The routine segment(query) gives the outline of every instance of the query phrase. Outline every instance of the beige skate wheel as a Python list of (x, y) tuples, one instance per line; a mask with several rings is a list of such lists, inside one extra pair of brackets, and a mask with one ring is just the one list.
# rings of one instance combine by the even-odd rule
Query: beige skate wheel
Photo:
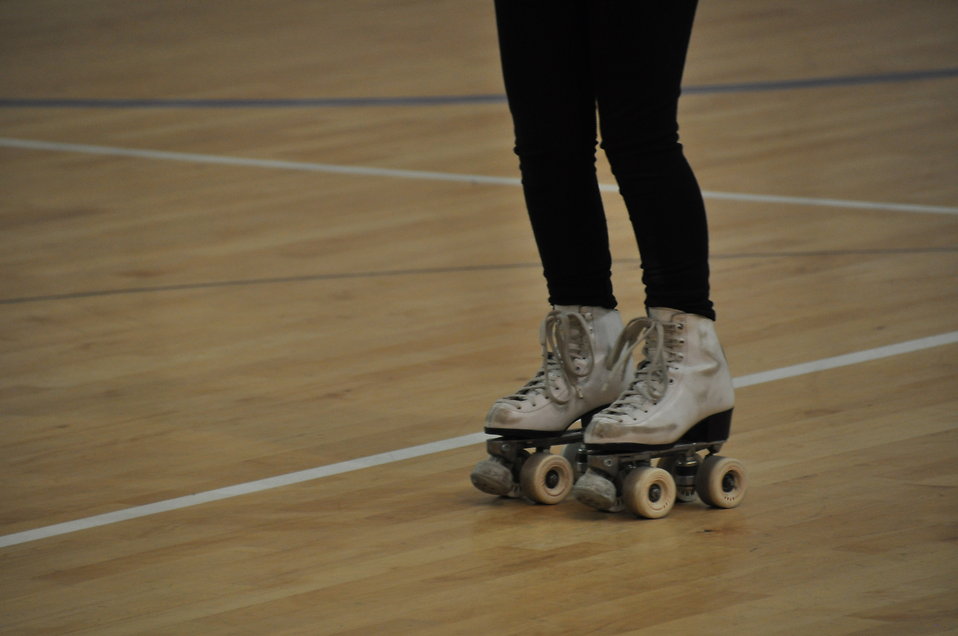
[(545, 504), (556, 504), (560, 502), (567, 496), (571, 489), (574, 481), (572, 464), (561, 455), (555, 455), (545, 452), (532, 454), (523, 464), (520, 474), (520, 487), (523, 494), (534, 502)]
[(744, 465), (738, 460), (717, 455), (710, 455), (704, 459), (696, 476), (696, 490), (702, 501), (709, 505), (720, 508), (732, 508), (738, 506), (744, 498), (747, 488), (747, 479)]
[(676, 487), (674, 479), (668, 471), (661, 468), (645, 466), (637, 468), (628, 473), (622, 484), (622, 498), (626, 509), (638, 516), (651, 519), (661, 518), (668, 514), (676, 502)]

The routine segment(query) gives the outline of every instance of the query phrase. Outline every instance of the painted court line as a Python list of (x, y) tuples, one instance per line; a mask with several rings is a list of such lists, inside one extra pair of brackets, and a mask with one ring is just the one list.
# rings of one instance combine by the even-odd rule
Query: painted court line
[[(473, 94), (469, 95), (433, 95), (378, 97), (282, 98), (204, 98), (0, 98), (0, 108), (251, 108), (313, 108), (336, 107), (421, 106), (499, 103), (507, 103), (505, 94)], [(937, 68), (863, 75), (854, 75), (717, 84), (691, 85), (681, 87), (683, 95), (702, 95), (726, 93), (741, 93), (855, 86), (871, 84), (900, 83), (958, 77), (958, 68)]]
[[(474, 433), (305, 470), (203, 492), (21, 532), (0, 536), (0, 548), (12, 546), (110, 524), (277, 488), (441, 452), (480, 443), (489, 437), (483, 433)], [(819, 360), (737, 378), (734, 382), (736, 389), (880, 359), (946, 345), (958, 343), (958, 330), (947, 333)]]
[(487, 436), (483, 432), (420, 445), (328, 465), (203, 492), (44, 527), (0, 537), (0, 548), (19, 544), (169, 511), (176, 510), (322, 478), (440, 452), (478, 443), (485, 440)]
[(755, 385), (798, 376), (871, 361), (951, 344), (958, 343), (958, 330), (948, 333), (922, 338), (848, 354), (831, 357), (811, 362), (799, 364), (740, 377), (734, 380), (734, 385), (737, 389)]
[[(214, 155), (55, 142), (8, 138), (0, 138), (0, 147), (65, 152), (183, 162), (351, 175), (468, 183), (479, 185), (519, 186), (522, 182), (517, 178), (411, 170), (395, 169), (235, 157)], [(766, 203), (774, 203), (921, 213), (958, 214), (958, 207), (833, 199), (703, 191), (703, 196), (708, 199)], [(615, 192), (619, 190), (616, 185), (602, 184), (600, 190)]]

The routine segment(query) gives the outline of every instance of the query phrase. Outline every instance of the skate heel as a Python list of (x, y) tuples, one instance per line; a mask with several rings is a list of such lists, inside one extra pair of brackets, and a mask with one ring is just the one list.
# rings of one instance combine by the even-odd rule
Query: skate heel
[(714, 414), (703, 419), (694, 426), (683, 436), (681, 441), (697, 443), (706, 442), (723, 442), (728, 440), (730, 433), (732, 415), (733, 409)]

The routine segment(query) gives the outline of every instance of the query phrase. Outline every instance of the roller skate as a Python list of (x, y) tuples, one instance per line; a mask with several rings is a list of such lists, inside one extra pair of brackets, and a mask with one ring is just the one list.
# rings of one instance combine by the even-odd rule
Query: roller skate
[(625, 509), (642, 518), (661, 518), (669, 513), (676, 501), (689, 502), (697, 498), (714, 507), (731, 508), (740, 504), (748, 487), (744, 465), (737, 460), (717, 455), (729, 437), (734, 398), (732, 379), (711, 319), (664, 308), (651, 308), (649, 317), (632, 320), (623, 330), (612, 356), (631, 358), (631, 352), (644, 340), (644, 357), (626, 391), (606, 409), (594, 415), (584, 435), (587, 470), (575, 484), (572, 495), (580, 502), (599, 510), (613, 512)]
[[(488, 413), (485, 422), (485, 432), (499, 437), (487, 441), (488, 458), (478, 463), (472, 472), (471, 479), (476, 488), (486, 493), (513, 498), (522, 497), (537, 503), (556, 504), (567, 496), (575, 480), (585, 469), (582, 441), (583, 430), (594, 414), (612, 402), (628, 384), (620, 369), (613, 382), (609, 375), (618, 362), (609, 357), (622, 329), (622, 319), (617, 311), (598, 307), (576, 306), (556, 306), (545, 318), (540, 329), (543, 364), (539, 372), (517, 392), (496, 401)], [(563, 454), (551, 454), (552, 446), (566, 446)], [(581, 427), (569, 428), (581, 421)]]

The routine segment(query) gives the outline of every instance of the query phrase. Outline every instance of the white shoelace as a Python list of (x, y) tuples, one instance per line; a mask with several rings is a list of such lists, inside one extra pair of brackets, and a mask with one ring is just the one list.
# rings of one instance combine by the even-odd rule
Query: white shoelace
[(628, 323), (617, 341), (610, 360), (615, 360), (609, 377), (622, 377), (634, 350), (641, 342), (645, 341), (644, 356), (628, 389), (622, 393), (616, 401), (602, 412), (602, 417), (620, 421), (632, 419), (636, 410), (647, 412), (647, 405), (654, 405), (665, 396), (670, 382), (668, 374), (671, 363), (681, 359), (682, 354), (673, 350), (674, 345), (684, 342), (680, 337), (674, 337), (674, 332), (683, 329), (682, 323), (666, 323), (649, 317), (635, 318)]
[[(594, 354), (589, 333), (589, 326), (584, 316), (577, 313), (569, 313), (553, 310), (545, 318), (540, 329), (540, 342), (544, 364), (536, 376), (514, 394), (503, 398), (499, 401), (517, 405), (530, 400), (534, 407), (537, 398), (545, 396), (561, 406), (571, 401), (571, 391), (581, 398), (583, 394), (580, 384), (581, 379), (590, 375), (594, 366)], [(561, 390), (560, 380), (569, 390), (564, 396)]]

